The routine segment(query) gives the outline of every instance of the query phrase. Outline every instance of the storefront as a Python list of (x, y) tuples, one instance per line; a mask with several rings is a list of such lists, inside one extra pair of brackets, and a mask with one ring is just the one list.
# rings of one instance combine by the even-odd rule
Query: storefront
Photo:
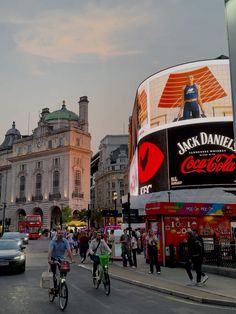
[(164, 266), (169, 264), (170, 260), (177, 262), (181, 256), (181, 244), (187, 241), (187, 229), (197, 229), (199, 233), (203, 238), (205, 242), (212, 243), (223, 241), (232, 241), (235, 235), (234, 232), (234, 228), (236, 220), (236, 204), (220, 204), (198, 203), (184, 203), (162, 202), (157, 203), (150, 203), (146, 205), (145, 213), (146, 229), (153, 229), (157, 236), (159, 241), (159, 250), (158, 254), (159, 260)]

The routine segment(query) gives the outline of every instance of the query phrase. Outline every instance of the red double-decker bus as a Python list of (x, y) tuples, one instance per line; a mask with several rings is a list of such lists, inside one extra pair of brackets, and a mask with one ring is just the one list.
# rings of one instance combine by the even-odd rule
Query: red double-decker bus
[(31, 215), (26, 215), (25, 220), (25, 225), (26, 231), (29, 235), (29, 239), (38, 239), (41, 235), (42, 220), (40, 215), (36, 214), (29, 214)]

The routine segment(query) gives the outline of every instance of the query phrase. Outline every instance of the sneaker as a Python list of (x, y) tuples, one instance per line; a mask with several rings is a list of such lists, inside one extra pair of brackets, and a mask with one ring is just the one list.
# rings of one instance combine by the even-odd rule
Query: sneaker
[(194, 285), (200, 287), (202, 286), (202, 283), (200, 282), (198, 282)]
[(136, 267), (137, 266), (133, 266), (131, 267), (135, 269)]
[(205, 275), (202, 280), (201, 283), (202, 284), (203, 284), (210, 278), (206, 275)]
[(161, 272), (159, 271), (155, 272), (158, 274), (161, 274)]
[(195, 282), (193, 280), (189, 280), (189, 282), (185, 285), (190, 286), (195, 286)]
[(149, 271), (148, 274), (153, 274), (153, 272), (151, 271)]

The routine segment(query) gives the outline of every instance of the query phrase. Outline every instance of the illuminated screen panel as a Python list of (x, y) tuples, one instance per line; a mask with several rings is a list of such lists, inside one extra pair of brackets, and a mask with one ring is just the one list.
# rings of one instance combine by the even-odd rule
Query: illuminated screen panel
[(168, 142), (169, 158), (170, 180), (170, 188), (172, 189), (194, 187), (230, 186), (236, 186), (236, 160), (235, 147), (233, 139), (233, 126), (232, 122), (213, 122), (211, 123), (202, 123), (194, 125), (188, 125), (175, 127), (168, 129)]
[(229, 61), (225, 59), (209, 60), (189, 63), (170, 68), (166, 70), (161, 71), (150, 77), (139, 86), (135, 102), (138, 112), (137, 111), (138, 119), (136, 116), (131, 118), (138, 120), (138, 140), (146, 133), (150, 133), (150, 130), (156, 130), (160, 127), (174, 123), (181, 125), (183, 121), (191, 121), (195, 123), (196, 119), (209, 119), (223, 117), (232, 117), (232, 105), (229, 66)]
[(166, 141), (167, 135), (166, 130), (162, 130), (148, 135), (142, 139), (139, 143), (138, 148), (138, 168), (139, 190), (139, 194), (144, 194), (166, 190), (168, 189), (168, 179), (167, 156), (167, 145)]

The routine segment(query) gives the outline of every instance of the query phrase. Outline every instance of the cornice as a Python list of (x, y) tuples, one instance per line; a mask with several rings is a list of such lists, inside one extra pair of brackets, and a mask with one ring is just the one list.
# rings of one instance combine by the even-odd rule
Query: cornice
[(41, 151), (37, 152), (28, 153), (28, 154), (11, 157), (7, 159), (9, 161), (13, 163), (14, 162), (23, 161), (33, 159), (40, 157), (55, 155), (59, 155), (57, 154), (62, 153), (73, 151), (78, 151), (89, 154), (92, 154), (92, 151), (89, 149), (84, 149), (86, 148), (68, 146), (64, 146), (62, 147), (54, 148)]

